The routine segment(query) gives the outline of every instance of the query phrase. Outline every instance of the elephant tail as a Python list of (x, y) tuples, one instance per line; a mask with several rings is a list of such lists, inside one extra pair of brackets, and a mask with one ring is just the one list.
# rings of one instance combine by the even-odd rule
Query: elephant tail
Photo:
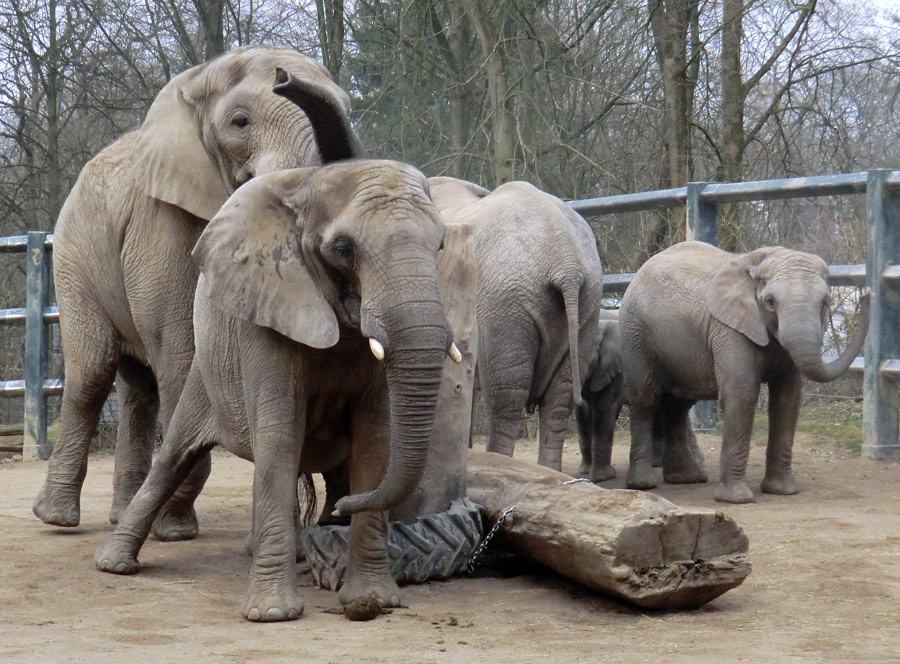
[(573, 400), (576, 407), (580, 407), (582, 403), (581, 391), (582, 385), (580, 374), (579, 339), (579, 295), (581, 287), (581, 281), (566, 279), (559, 288), (562, 294), (567, 321), (569, 344), (569, 354), (572, 382)]

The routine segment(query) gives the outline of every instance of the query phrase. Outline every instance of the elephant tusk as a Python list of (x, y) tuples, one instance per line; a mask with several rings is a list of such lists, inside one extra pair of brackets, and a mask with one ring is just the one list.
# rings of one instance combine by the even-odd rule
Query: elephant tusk
[(375, 357), (379, 361), (383, 360), (385, 356), (385, 352), (384, 348), (381, 343), (371, 337), (369, 340), (369, 345), (372, 353)]
[(459, 365), (462, 361), (462, 356), (458, 348), (455, 343), (451, 343), (451, 344), (448, 350), (448, 354), (453, 361)]

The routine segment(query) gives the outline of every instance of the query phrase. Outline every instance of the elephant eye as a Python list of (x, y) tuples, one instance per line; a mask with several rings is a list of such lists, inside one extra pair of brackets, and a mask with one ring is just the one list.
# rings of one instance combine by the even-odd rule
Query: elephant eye
[(249, 118), (244, 115), (237, 115), (231, 119), (231, 125), (238, 128), (243, 128), (249, 125)]
[(771, 295), (767, 295), (764, 299), (764, 303), (767, 309), (774, 312), (776, 301), (775, 303), (775, 298)]
[(352, 242), (348, 238), (340, 237), (330, 242), (327, 248), (328, 253), (332, 256), (334, 261), (339, 264), (346, 266), (350, 264), (353, 258), (354, 251)]

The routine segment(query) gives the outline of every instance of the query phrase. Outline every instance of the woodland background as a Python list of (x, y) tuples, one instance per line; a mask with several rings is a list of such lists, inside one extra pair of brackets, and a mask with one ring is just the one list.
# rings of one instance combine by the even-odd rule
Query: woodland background
[[(566, 200), (680, 186), (689, 181), (733, 181), (850, 172), (900, 164), (900, 8), (886, 0), (511, 0), (79, 0), (0, 0), (0, 236), (53, 228), (57, 214), (83, 164), (122, 133), (139, 125), (159, 89), (175, 74), (235, 46), (258, 43), (287, 45), (322, 61), (352, 98), (354, 123), (370, 154), (408, 161), (430, 175), (450, 174), (490, 187), (522, 178)], [(777, 243), (815, 252), (834, 263), (862, 262), (865, 247), (864, 200), (854, 196), (724, 206), (719, 243), (732, 251)], [(651, 254), (682, 238), (683, 212), (635, 214), (591, 218), (606, 272), (633, 271)], [(24, 260), (16, 255), (0, 257), (0, 307), (24, 306)], [(0, 378), (22, 377), (22, 328), (0, 329)], [(21, 422), (19, 400), (0, 403), (1, 421)], [(833, 332), (839, 346), (842, 323)]]

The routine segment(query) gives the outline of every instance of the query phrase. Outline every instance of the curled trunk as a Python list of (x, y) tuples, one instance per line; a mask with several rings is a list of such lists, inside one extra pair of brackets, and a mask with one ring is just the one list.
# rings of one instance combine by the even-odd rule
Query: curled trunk
[[(818, 320), (802, 325), (796, 322), (783, 326), (779, 331), (779, 341), (788, 352), (803, 375), (808, 378), (817, 382), (831, 382), (844, 373), (861, 351), (868, 328), (869, 316), (869, 298), (865, 295), (860, 301), (860, 320), (859, 327), (842, 354), (835, 360), (829, 363), (824, 361), (821, 354), (822, 333)], [(787, 315), (786, 320), (792, 320)]]
[(384, 478), (374, 491), (346, 497), (337, 502), (336, 507), (341, 514), (348, 514), (363, 511), (388, 509), (408, 498), (416, 487), (422, 475), (428, 456), (444, 362), (447, 352), (447, 326), (439, 300), (432, 308), (436, 310), (413, 326), (402, 328), (387, 326), (386, 331), (389, 342), (387, 346), (386, 371), (391, 417), (390, 461)]

